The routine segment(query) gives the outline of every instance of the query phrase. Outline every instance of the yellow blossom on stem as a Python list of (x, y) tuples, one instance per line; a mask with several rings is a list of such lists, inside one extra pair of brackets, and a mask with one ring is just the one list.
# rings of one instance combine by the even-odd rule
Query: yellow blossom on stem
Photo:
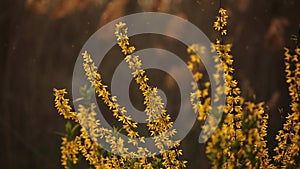
[(287, 115), (286, 120), (283, 126), (283, 129), (279, 131), (277, 136), (275, 137), (278, 142), (278, 146), (273, 150), (277, 153), (273, 158), (277, 163), (280, 168), (299, 168), (300, 164), (300, 136), (299, 132), (300, 126), (300, 119), (299, 121), (300, 115), (300, 69), (299, 56), (300, 58), (299, 48), (296, 48), (293, 55), (289, 48), (285, 48), (285, 63), (286, 81), (289, 85), (289, 94), (292, 100), (290, 107), (291, 107), (291, 113)]
[[(268, 116), (264, 110), (263, 103), (259, 103), (245, 102), (243, 98), (240, 95), (240, 90), (236, 81), (233, 76), (234, 71), (233, 64), (233, 56), (230, 54), (232, 45), (230, 44), (223, 44), (222, 40), (217, 39), (215, 44), (212, 44), (212, 51), (217, 51), (218, 57), (213, 58), (216, 60), (220, 60), (222, 65), (216, 65), (217, 70), (224, 68), (226, 103), (223, 109), (225, 114), (223, 117), (222, 123), (219, 128), (216, 129), (206, 147), (206, 153), (212, 164), (212, 168), (218, 169), (221, 168), (275, 168), (270, 162), (268, 155), (268, 150), (266, 146), (267, 141), (265, 139), (267, 128), (267, 122)], [(222, 36), (227, 34), (225, 27), (227, 24), (228, 15), (225, 9), (221, 8), (219, 10), (219, 15), (216, 22), (214, 22), (214, 28), (219, 31), (222, 39)], [(214, 76), (216, 84), (220, 76), (217, 72)], [(218, 90), (223, 91), (220, 87)], [(206, 119), (212, 121), (214, 119)]]
[(132, 121), (130, 116), (124, 114), (126, 113), (125, 107), (121, 107), (117, 102), (116, 96), (112, 96), (108, 90), (107, 91), (107, 86), (102, 83), (101, 75), (97, 72), (97, 69), (93, 62), (92, 58), (91, 57), (86, 50), (82, 55), (84, 60), (83, 66), (86, 73), (86, 75), (88, 79), (91, 83), (94, 88), (96, 93), (108, 107), (113, 112), (113, 116), (117, 118), (118, 120), (119, 121), (123, 123), (123, 127), (127, 132), (129, 137), (134, 138), (139, 136), (138, 132), (133, 130), (133, 129), (137, 128), (137, 123)]
[[(174, 123), (169, 120), (171, 119), (169, 114), (167, 114), (167, 111), (163, 109), (164, 104), (160, 95), (159, 97), (157, 88), (149, 86), (147, 82), (149, 79), (146, 74), (142, 67), (142, 62), (139, 57), (131, 54), (135, 51), (135, 46), (130, 46), (129, 39), (127, 35), (128, 28), (127, 28), (125, 23), (119, 22), (121, 23), (116, 24), (115, 33), (117, 38), (118, 44), (122, 51), (125, 56), (124, 60), (128, 63), (128, 67), (132, 70), (132, 75), (135, 79), (136, 83), (140, 86), (139, 88), (142, 93), (144, 97), (144, 104), (146, 105), (145, 112), (147, 116), (147, 120), (146, 118), (148, 128), (151, 134), (154, 138), (156, 147), (160, 150), (160, 153), (165, 153), (167, 157), (174, 159), (170, 162), (166, 162), (167, 158), (164, 158), (164, 165), (166, 169), (172, 166), (184, 167), (186, 162), (178, 160), (178, 154), (171, 153), (174, 151), (177, 153), (179, 144), (178, 141), (173, 141), (170, 139), (173, 134), (171, 133), (176, 133), (176, 129), (172, 129), (171, 132), (167, 132), (170, 127), (171, 129)], [(176, 150), (166, 150), (167, 147), (172, 147), (175, 146)]]
[(57, 89), (53, 89), (55, 98), (55, 100), (54, 98), (55, 106), (60, 115), (63, 115), (65, 119), (71, 119), (75, 121), (76, 123), (78, 120), (75, 112), (71, 111), (72, 109), (70, 105), (69, 107), (69, 99), (65, 99), (64, 97), (67, 93), (66, 89), (59, 90)]

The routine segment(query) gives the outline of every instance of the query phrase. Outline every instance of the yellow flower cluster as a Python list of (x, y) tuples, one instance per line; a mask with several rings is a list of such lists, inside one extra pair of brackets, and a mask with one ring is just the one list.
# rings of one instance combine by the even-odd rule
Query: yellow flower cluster
[[(165, 168), (176, 168), (185, 167), (186, 161), (181, 161), (177, 158), (182, 154), (182, 150), (178, 149), (180, 142), (171, 140), (171, 137), (176, 134), (176, 130), (166, 131), (172, 127), (173, 123), (170, 116), (164, 108), (163, 110), (164, 104), (161, 97), (158, 94), (157, 88), (155, 86), (154, 88), (147, 84), (147, 82), (149, 79), (142, 68), (142, 62), (138, 56), (131, 55), (135, 50), (135, 46), (130, 46), (129, 39), (127, 35), (128, 28), (127, 28), (125, 23), (119, 22), (121, 23), (116, 24), (115, 34), (117, 38), (118, 44), (122, 50), (123, 54), (126, 56), (124, 60), (128, 63), (128, 67), (132, 70), (132, 74), (136, 82), (139, 86), (139, 88), (142, 93), (144, 97), (144, 104), (146, 105), (145, 112), (147, 116), (147, 125), (151, 135), (154, 139), (156, 147), (160, 150), (160, 152), (163, 156), (163, 164)], [(175, 147), (175, 150), (165, 150), (171, 147)]]
[(225, 35), (227, 34), (227, 30), (225, 28), (226, 24), (227, 26), (227, 21), (228, 17), (227, 12), (225, 9), (221, 8), (219, 10), (219, 16), (215, 17), (218, 19), (214, 22), (213, 28), (214, 26), (215, 30), (219, 31), (222, 34), (220, 35)]
[(199, 57), (197, 56), (196, 52), (203, 54), (205, 54), (205, 47), (199, 47), (198, 45), (194, 44), (187, 48), (187, 53), (190, 54), (190, 58), (188, 62), (187, 61), (187, 66), (188, 68), (193, 74), (194, 81), (191, 82), (192, 87), (193, 91), (190, 95), (190, 100), (194, 110), (198, 115), (198, 121), (202, 121), (206, 119), (208, 113), (211, 109), (210, 103), (211, 99), (209, 94), (210, 82), (200, 83), (203, 77), (203, 73), (200, 72), (200, 68), (199, 66), (201, 62)]
[(135, 51), (135, 47), (133, 46), (129, 46), (129, 38), (127, 34), (128, 32), (128, 28), (125, 28), (126, 24), (122, 22), (118, 22), (120, 23), (116, 24), (115, 34), (117, 38), (118, 44), (121, 48), (122, 49), (122, 53), (126, 54), (125, 55), (129, 54), (129, 55), (133, 53)]
[(75, 141), (74, 140), (68, 141), (67, 137), (62, 137), (61, 150), (61, 161), (62, 167), (63, 165), (65, 169), (69, 169), (69, 163), (76, 164), (77, 164), (78, 160), (78, 159), (77, 155), (79, 154), (79, 150), (77, 145)]
[[(208, 143), (206, 149), (206, 153), (210, 155), (213, 163), (213, 168), (221, 168), (219, 167), (227, 168), (231, 168), (238, 165), (238, 159), (237, 154), (235, 151), (235, 147), (241, 146), (239, 140), (243, 138), (241, 130), (242, 121), (241, 120), (243, 116), (242, 112), (242, 108), (243, 100), (240, 96), (240, 90), (237, 86), (237, 81), (233, 79), (232, 75), (234, 70), (232, 65), (233, 61), (232, 55), (230, 55), (231, 49), (231, 44), (223, 45), (219, 39), (216, 43), (212, 45), (212, 49), (217, 52), (220, 61), (224, 69), (226, 102), (224, 108), (224, 112), (227, 115), (224, 117), (222, 125), (216, 130), (212, 137), (211, 142)], [(217, 20), (214, 24), (215, 29), (219, 31), (224, 31), (227, 23), (226, 20), (228, 16), (226, 14), (226, 10), (221, 8), (219, 11), (220, 17), (217, 17)], [(216, 80), (221, 78), (217, 72), (214, 76)], [(219, 143), (218, 147), (214, 146)]]
[(137, 128), (137, 123), (132, 121), (130, 116), (125, 115), (126, 112), (125, 107), (121, 107), (117, 102), (117, 100), (116, 96), (112, 96), (108, 90), (107, 91), (107, 86), (102, 83), (101, 75), (97, 72), (97, 68), (93, 62), (93, 61), (87, 51), (86, 51), (82, 54), (84, 61), (83, 66), (87, 77), (90, 82), (95, 89), (96, 94), (97, 94), (113, 113), (113, 116), (117, 118), (118, 120), (119, 121), (123, 123), (123, 129), (127, 132), (129, 137), (134, 138), (138, 137), (139, 135), (137, 131), (133, 130)]
[[(300, 169), (300, 90), (300, 51), (299, 47), (292, 51), (285, 47), (286, 82), (290, 85), (288, 89), (292, 100), (291, 105), (291, 113), (287, 115), (286, 121), (276, 137), (278, 145), (274, 150), (276, 154), (273, 158), (275, 165), (270, 162), (266, 139), (268, 120), (268, 116), (263, 102), (257, 103), (247, 101), (242, 97), (238, 83), (234, 78), (233, 57), (231, 53), (232, 44), (223, 44), (222, 36), (227, 34), (226, 28), (228, 16), (226, 9), (220, 8), (213, 27), (220, 32), (221, 37), (211, 47), (212, 52), (218, 52), (213, 58), (215, 62), (215, 71), (212, 79), (216, 85), (214, 100), (210, 94), (211, 83), (203, 81), (203, 75), (200, 71), (200, 65), (201, 61), (197, 54), (205, 54), (206, 49), (197, 45), (188, 46), (187, 52), (190, 56), (187, 67), (193, 74), (194, 81), (191, 83), (193, 91), (190, 95), (190, 100), (199, 121), (207, 120), (209, 125), (201, 128), (203, 133), (210, 130), (210, 125), (217, 123), (213, 116), (208, 116), (208, 112), (212, 111), (211, 102), (218, 103), (222, 95), (226, 95), (226, 102), (224, 106), (219, 106), (216, 111), (223, 111), (224, 115), (220, 124), (206, 144), (206, 153), (214, 169), (224, 168), (229, 169), (242, 168), (259, 169), (292, 168)], [(82, 55), (84, 61), (83, 66), (87, 77), (96, 93), (110, 110), (115, 118), (123, 124), (122, 128), (127, 132), (128, 139), (124, 140), (118, 136), (117, 132), (101, 127), (101, 122), (97, 119), (96, 104), (92, 103), (88, 105), (78, 105), (78, 112), (74, 112), (69, 104), (69, 99), (64, 98), (68, 91), (54, 89), (55, 106), (59, 114), (65, 118), (81, 124), (80, 135), (73, 137), (72, 133), (77, 128), (69, 129), (73, 131), (62, 136), (61, 148), (61, 163), (64, 168), (68, 169), (77, 164), (79, 160), (79, 155), (83, 156), (94, 169), (106, 169), (115, 168), (119, 169), (128, 168), (141, 169), (166, 168), (170, 169), (185, 168), (187, 161), (179, 159), (183, 152), (179, 147), (180, 141), (171, 139), (177, 132), (173, 127), (173, 123), (170, 116), (164, 108), (161, 96), (158, 95), (158, 89), (148, 84), (149, 79), (142, 67), (142, 61), (139, 57), (134, 55), (135, 47), (130, 45), (126, 23), (116, 23), (115, 36), (130, 70), (144, 97), (147, 126), (150, 133), (160, 154), (151, 153), (148, 149), (141, 146), (146, 140), (137, 132), (138, 124), (132, 121), (131, 117), (126, 114), (126, 109), (118, 104), (117, 98), (108, 91), (106, 85), (102, 83), (102, 79), (90, 55), (86, 50)], [(104, 150), (98, 143), (99, 139), (104, 139), (111, 149), (111, 153)], [(125, 146), (126, 142), (132, 144), (137, 152), (129, 152), (129, 148)], [(224, 78), (225, 86), (221, 85), (221, 78)], [(220, 75), (224, 72), (224, 77)], [(171, 146), (173, 149), (168, 150)]]
[[(89, 162), (89, 164), (97, 169), (105, 169), (116, 168), (121, 169), (125, 167), (123, 167), (125, 162), (120, 163), (120, 161), (124, 161), (124, 159), (122, 158), (118, 159), (117, 155), (112, 155), (108, 157), (104, 157), (103, 155), (99, 153), (100, 146), (96, 142), (92, 141), (88, 135), (86, 130), (82, 127), (80, 131), (82, 133), (78, 136), (76, 136), (74, 140), (70, 142), (75, 142), (77, 147), (73, 147), (73, 149), (78, 149), (83, 157)], [(113, 143), (112, 145), (116, 144), (116, 142), (112, 141)], [(121, 151), (122, 147), (120, 147)]]
[[(105, 137), (107, 142), (113, 147), (118, 147), (114, 149), (112, 148), (113, 151), (122, 151), (126, 152), (126, 149), (122, 148), (122, 143), (121, 145), (113, 139), (112, 131), (99, 127), (100, 123), (99, 121), (95, 119), (96, 113), (94, 110), (95, 106), (94, 104), (91, 104), (90, 108), (86, 108), (82, 105), (79, 105), (79, 111), (76, 116), (77, 118), (73, 118), (77, 122), (79, 121), (83, 128), (80, 129), (81, 134), (73, 139), (65, 137), (62, 137), (61, 154), (61, 163), (65, 169), (69, 169), (71, 164), (76, 164), (78, 161), (78, 157), (79, 152), (85, 157), (88, 162), (96, 168), (100, 169), (105, 168), (111, 168), (108, 166), (117, 166), (117, 162), (113, 162), (112, 158), (104, 158), (99, 152), (99, 146), (96, 141), (98, 137), (102, 138)], [(64, 95), (67, 94), (65, 89), (60, 90), (54, 89), (55, 97), (59, 97), (62, 100), (69, 100), (64, 98)], [(62, 115), (66, 118), (71, 112), (72, 114), (71, 108), (68, 104), (63, 106), (70, 108), (60, 113)], [(55, 102), (57, 108), (60, 104), (59, 102)], [(93, 139), (91, 141), (90, 137)], [(90, 138), (88, 135), (89, 132)]]
[(285, 63), (286, 81), (289, 85), (289, 93), (291, 97), (292, 101), (290, 106), (292, 113), (287, 116), (285, 124), (283, 126), (283, 130), (279, 131), (276, 137), (277, 142), (278, 140), (278, 146), (273, 150), (277, 153), (275, 154), (274, 159), (278, 164), (281, 168), (300, 168), (300, 132), (300, 101), (300, 64), (299, 60), (300, 54), (300, 49), (296, 48), (293, 53), (287, 48), (285, 48)]
[[(300, 125), (299, 119), (300, 101), (300, 66), (299, 61), (300, 49), (296, 48), (292, 55), (289, 49), (285, 48), (286, 81), (289, 85), (289, 92), (292, 99), (291, 107), (292, 113), (287, 116), (285, 124), (276, 137), (279, 142), (274, 151), (278, 154), (273, 157), (276, 163), (272, 164), (269, 156), (266, 139), (268, 120), (268, 115), (265, 111), (265, 107), (263, 102), (259, 103), (255, 103), (248, 101), (244, 101), (244, 98), (240, 96), (241, 92), (236, 81), (233, 77), (234, 70), (233, 65), (233, 56), (230, 54), (232, 45), (230, 44), (223, 44), (222, 40), (217, 39), (216, 43), (212, 45), (212, 49), (217, 52), (218, 56), (214, 56), (215, 61), (220, 60), (222, 64), (215, 64), (216, 72), (213, 79), (217, 86), (214, 102), (219, 102), (219, 97), (224, 90), (226, 97), (226, 103), (224, 107), (218, 107), (218, 110), (222, 110), (225, 114), (220, 125), (212, 136), (206, 147), (206, 152), (208, 157), (212, 163), (212, 168), (266, 168), (270, 169), (281, 168), (300, 168), (300, 137), (299, 133)], [(207, 113), (211, 110), (210, 103), (211, 99), (208, 95), (210, 85), (209, 82), (201, 82), (203, 74), (199, 72), (197, 66), (200, 62), (199, 57), (196, 56), (195, 51), (199, 53), (204, 52), (203, 48), (196, 45), (192, 45), (186, 51), (191, 54), (188, 63), (188, 67), (193, 73), (195, 82), (192, 82), (194, 92), (191, 93), (191, 102), (196, 113), (198, 113), (198, 121), (206, 120), (213, 125), (214, 119), (207, 119)], [(221, 37), (227, 33), (226, 26), (228, 17), (225, 9), (221, 8), (216, 22), (214, 22), (214, 28), (220, 32)], [(220, 80), (220, 69), (224, 70), (225, 89), (218, 85)], [(210, 129), (202, 127), (202, 132)], [(203, 83), (205, 87), (198, 89)]]
[(64, 89), (60, 90), (54, 89), (53, 88), (55, 99), (54, 98), (55, 106), (60, 115), (63, 115), (65, 119), (71, 119), (75, 121), (76, 122), (78, 122), (78, 117), (77, 119), (76, 113), (71, 111), (71, 106), (69, 106), (69, 99), (65, 99), (64, 97), (66, 93), (67, 95), (67, 91)]
[[(272, 168), (272, 165), (269, 165), (268, 151), (265, 138), (266, 135), (268, 115), (264, 111), (263, 103), (256, 104), (251, 102), (245, 102), (243, 98), (240, 96), (241, 92), (237, 82), (233, 77), (234, 70), (233, 65), (233, 56), (230, 54), (232, 45), (230, 44), (222, 44), (221, 40), (217, 39), (216, 43), (212, 45), (212, 49), (217, 52), (218, 56), (213, 59), (220, 59), (221, 64), (217, 64), (216, 67), (217, 72), (214, 75), (214, 79), (217, 84), (220, 78), (220, 69), (222, 68), (224, 72), (225, 90), (220, 85), (216, 91), (221, 95), (224, 90), (226, 97), (226, 103), (222, 110), (225, 114), (219, 127), (212, 136), (210, 142), (207, 143), (206, 152), (212, 163), (212, 168), (263, 168), (265, 167)], [(225, 35), (227, 31), (225, 27), (227, 23), (227, 19), (226, 10), (222, 8), (218, 11), (220, 15), (214, 25), (216, 30), (220, 31), (221, 35)], [(216, 101), (218, 101), (218, 97), (216, 97)]]
[[(138, 169), (141, 168), (147, 168), (152, 169), (153, 165), (152, 164), (160, 161), (158, 157), (153, 156), (153, 161), (149, 162), (146, 157), (139, 158), (146, 155), (144, 154), (149, 152), (146, 149), (141, 147), (137, 147), (137, 154), (132, 152), (128, 152), (128, 148), (124, 147), (124, 141), (116, 135), (112, 131), (102, 127), (100, 127), (100, 122), (95, 119), (96, 112), (94, 111), (95, 105), (92, 103), (89, 108), (84, 107), (83, 105), (79, 105), (78, 119), (83, 128), (79, 129), (81, 134), (73, 139), (67, 139), (67, 137), (62, 137), (61, 154), (61, 163), (65, 169), (69, 169), (73, 165), (77, 164), (78, 160), (78, 155), (80, 154), (88, 161), (90, 165), (97, 169), (106, 169), (117, 168), (115, 169), (134, 168)], [(96, 142), (97, 138), (105, 138), (105, 142), (109, 144), (113, 154), (103, 155), (102, 150), (100, 145)], [(55, 89), (56, 94), (62, 93), (67, 94), (66, 89), (58, 90)], [(65, 117), (64, 113), (69, 114), (71, 109), (63, 112), (62, 115)], [(126, 156), (118, 156), (117, 153), (121, 154)], [(61, 99), (65, 99), (63, 95)]]
[(263, 102), (255, 103), (247, 101), (245, 103), (244, 112), (246, 117), (243, 121), (242, 131), (245, 137), (242, 141), (244, 146), (242, 147), (243, 151), (241, 155), (245, 164), (246, 168), (266, 168), (271, 169), (275, 168), (270, 162), (268, 151), (266, 138), (267, 134), (268, 115), (265, 111), (264, 104)]
[[(139, 147), (140, 142), (145, 144), (144, 137), (140, 137), (137, 131), (134, 130), (137, 128), (137, 123), (132, 121), (130, 116), (126, 115), (125, 107), (121, 107), (117, 102), (116, 97), (111, 95), (106, 86), (102, 82), (101, 75), (97, 72), (97, 68), (87, 50), (82, 54), (84, 62), (83, 65), (87, 78), (90, 82), (96, 93), (108, 107), (112, 112), (114, 117), (123, 123), (123, 128), (126, 131), (129, 138), (127, 142), (133, 144), (137, 149), (137, 153), (132, 152), (128, 152), (128, 148), (124, 146), (125, 141), (116, 135), (111, 130), (101, 127), (101, 122), (96, 119), (95, 104), (91, 103), (88, 108), (83, 105), (78, 105), (78, 113), (72, 112), (71, 108), (68, 104), (70, 100), (63, 97), (67, 94), (65, 89), (60, 90), (54, 89), (55, 101), (55, 106), (60, 114), (67, 119), (71, 119), (80, 123), (82, 127), (80, 130), (81, 134), (73, 139), (68, 140), (64, 136), (61, 148), (62, 157), (61, 155), (62, 164), (66, 169), (70, 167), (70, 164), (77, 164), (79, 152), (90, 164), (96, 168), (152, 168), (160, 164), (167, 168), (181, 168), (185, 167), (186, 161), (179, 160), (178, 157), (182, 155), (182, 150), (179, 149), (180, 142), (171, 140), (176, 133), (175, 129), (170, 130), (173, 126), (170, 116), (167, 111), (163, 109), (164, 105), (161, 98), (158, 94), (157, 88), (150, 87), (147, 83), (148, 79), (143, 69), (141, 68), (142, 64), (138, 56), (127, 55), (125, 58), (129, 68), (134, 72), (132, 74), (144, 95), (144, 103), (146, 107), (145, 111), (147, 115), (147, 126), (155, 142), (156, 147), (160, 150), (161, 155), (157, 156), (149, 151), (147, 148)], [(132, 54), (136, 48), (129, 46), (129, 39), (127, 36), (127, 28), (122, 27), (126, 25), (121, 23), (117, 25), (116, 34), (120, 46), (124, 54)], [(110, 146), (112, 154), (104, 157), (99, 151), (102, 146), (97, 144), (98, 139), (104, 139)], [(126, 155), (124, 156), (117, 156), (116, 154)], [(145, 155), (152, 157), (147, 159)], [(175, 149), (166, 150), (171, 147)]]

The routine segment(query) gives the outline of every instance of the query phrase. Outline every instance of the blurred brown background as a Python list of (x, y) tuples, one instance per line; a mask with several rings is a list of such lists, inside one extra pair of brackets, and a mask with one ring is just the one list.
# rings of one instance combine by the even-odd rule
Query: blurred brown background
[[(0, 136), (1, 153), (0, 158), (1, 168), (13, 169), (18, 168), (60, 168), (60, 137), (53, 133), (57, 131), (63, 131), (65, 122), (54, 109), (52, 88), (67, 88), (71, 93), (71, 81), (74, 64), (81, 48), (87, 39), (98, 29), (103, 25), (114, 19), (128, 14), (145, 11), (155, 11), (164, 12), (180, 16), (187, 19), (199, 27), (211, 40), (215, 39), (216, 34), (212, 27), (219, 5), (219, 1), (207, 0), (99, 0), (0, 0), (0, 95), (1, 100), (0, 111)], [(249, 99), (253, 99), (254, 93), (257, 101), (266, 101), (270, 108), (269, 146), (272, 150), (275, 144), (274, 139), (276, 132), (280, 127), (282, 121), (277, 108), (283, 108), (288, 111), (289, 99), (284, 77), (283, 46), (293, 47), (294, 43), (290, 41), (291, 34), (296, 34), (300, 20), (299, 13), (300, 1), (294, 0), (253, 1), (249, 0), (224, 0), (222, 6), (228, 9), (230, 17), (229, 22), (229, 35), (225, 40), (234, 44), (233, 51), (236, 71), (235, 76), (238, 80), (244, 96)], [(199, 125), (195, 124), (195, 129), (183, 142), (182, 146), (185, 154), (184, 158), (189, 161), (188, 168), (210, 168), (204, 153), (204, 146), (197, 143), (199, 131)]]

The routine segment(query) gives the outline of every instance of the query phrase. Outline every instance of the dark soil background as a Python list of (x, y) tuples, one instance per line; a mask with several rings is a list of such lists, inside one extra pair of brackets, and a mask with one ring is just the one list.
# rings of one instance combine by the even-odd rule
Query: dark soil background
[[(159, 11), (181, 16), (196, 25), (213, 41), (216, 37), (216, 33), (212, 27), (219, 5), (219, 1), (206, 0), (151, 0), (147, 1), (137, 0), (70, 0), (66, 1), (54, 0), (0, 0), (0, 100), (0, 138), (1, 151), (0, 158), (1, 168), (12, 169), (43, 168), (47, 169), (60, 168), (60, 137), (53, 132), (58, 131), (64, 131), (65, 120), (54, 109), (52, 88), (65, 88), (71, 93), (71, 83), (74, 64), (83, 45), (90, 36), (103, 25), (114, 19), (128, 14), (145, 11)], [(276, 143), (274, 140), (276, 132), (283, 123), (277, 108), (284, 108), (288, 113), (289, 99), (284, 77), (283, 47), (294, 47), (294, 43), (290, 39), (291, 35), (298, 32), (300, 1), (296, 0), (251, 1), (247, 0), (225, 0), (222, 4), (229, 12), (229, 34), (224, 40), (234, 44), (232, 53), (235, 59), (235, 78), (239, 80), (239, 84), (245, 97), (252, 100), (263, 101), (267, 103), (270, 109), (269, 140), (269, 146), (272, 150)], [(204, 146), (197, 143), (199, 131), (199, 125), (195, 123), (195, 128), (183, 142), (182, 147), (185, 154), (184, 158), (189, 161), (188, 168), (210, 168), (204, 153)], [(147, 41), (139, 43), (148, 44)], [(172, 47), (176, 50), (176, 46)]]

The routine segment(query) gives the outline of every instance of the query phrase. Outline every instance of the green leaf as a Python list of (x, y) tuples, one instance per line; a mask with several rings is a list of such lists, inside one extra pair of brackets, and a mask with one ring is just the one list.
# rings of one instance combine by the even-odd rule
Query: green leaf
[(75, 132), (79, 127), (81, 125), (77, 124), (72, 128), (72, 129), (70, 133), (72, 136), (73, 136)]
[(70, 134), (72, 129), (72, 123), (71, 125), (70, 121), (68, 121), (65, 126), (65, 131), (66, 129), (67, 134)]

